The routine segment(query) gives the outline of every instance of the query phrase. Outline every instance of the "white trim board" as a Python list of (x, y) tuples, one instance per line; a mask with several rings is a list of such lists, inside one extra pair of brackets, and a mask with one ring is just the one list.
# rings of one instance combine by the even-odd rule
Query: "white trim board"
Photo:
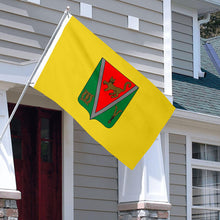
[(62, 113), (62, 212), (63, 220), (67, 220), (71, 219), (74, 220), (74, 134), (74, 126), (73, 119), (69, 114), (64, 111)]
[(220, 125), (220, 117), (212, 115), (205, 114), (196, 112), (188, 111), (184, 110), (176, 109), (172, 117), (176, 117), (180, 118), (187, 119), (194, 121), (209, 123), (211, 124)]
[(38, 63), (36, 62), (26, 62), (22, 64), (14, 63), (10, 62), (6, 62), (0, 61), (0, 78), (2, 82), (6, 82), (18, 84), (22, 84), (22, 85), (26, 84), (27, 81), (33, 71), (35, 66)]
[(163, 17), (164, 35), (164, 91), (165, 95), (173, 96), (172, 95), (172, 17), (171, 4), (171, 0), (164, 0), (163, 9)]
[(191, 138), (188, 134), (186, 137), (186, 185), (187, 183), (186, 187), (187, 197), (186, 195), (187, 203), (187, 220), (191, 220), (192, 210), (191, 208), (192, 204), (192, 171), (192, 166), (191, 162), (192, 158), (192, 143)]
[(193, 15), (193, 75), (195, 79), (198, 79), (201, 71), (201, 62), (200, 41), (200, 26), (198, 20), (198, 12), (195, 12)]
[(170, 202), (170, 189), (169, 184), (170, 186), (169, 175), (170, 177), (169, 172), (169, 167), (170, 169), (169, 164), (169, 133), (167, 132), (161, 132), (161, 143), (163, 154), (164, 164), (165, 176), (167, 187), (168, 202)]

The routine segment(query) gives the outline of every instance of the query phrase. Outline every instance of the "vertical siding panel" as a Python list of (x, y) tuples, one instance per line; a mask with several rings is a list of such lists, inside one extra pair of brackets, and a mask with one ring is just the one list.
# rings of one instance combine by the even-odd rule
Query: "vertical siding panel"
[(170, 214), (170, 219), (173, 220), (179, 219), (186, 220), (187, 213), (186, 206), (186, 140), (185, 136), (180, 135), (170, 134), (169, 137), (170, 153), (169, 151), (170, 165), (170, 201), (172, 205), (171, 211)]

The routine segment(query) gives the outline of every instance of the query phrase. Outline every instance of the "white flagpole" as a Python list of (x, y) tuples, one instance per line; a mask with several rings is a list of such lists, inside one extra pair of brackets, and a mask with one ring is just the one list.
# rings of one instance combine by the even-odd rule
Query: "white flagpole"
[(47, 45), (39, 60), (34, 69), (25, 86), (11, 114), (0, 136), (0, 142), (1, 144), (4, 135), (15, 114), (17, 109), (21, 102), (27, 90), (29, 85), (30, 85), (33, 78), (39, 66), (47, 52), (59, 29), (63, 22), (67, 15), (68, 17), (69, 15), (69, 11), (70, 7), (68, 5), (67, 7), (57, 26)]

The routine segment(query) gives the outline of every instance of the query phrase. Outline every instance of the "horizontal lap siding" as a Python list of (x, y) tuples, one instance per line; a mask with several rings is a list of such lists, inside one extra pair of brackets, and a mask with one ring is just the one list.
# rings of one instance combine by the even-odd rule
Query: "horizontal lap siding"
[(85, 219), (85, 220), (96, 219), (102, 219), (103, 217), (106, 219), (113, 220), (117, 219), (118, 190), (117, 177), (117, 160), (110, 154), (101, 146), (96, 142), (75, 122), (74, 138), (75, 142), (74, 143), (75, 148), (74, 159), (74, 185), (75, 207), (75, 216), (76, 220)]
[(170, 214), (170, 219), (173, 220), (186, 220), (186, 143), (185, 136), (180, 135), (170, 134), (169, 137), (169, 142), (170, 148), (169, 146), (170, 151), (169, 155), (170, 161), (170, 201), (172, 205), (171, 211)]
[(193, 76), (193, 24), (192, 17), (187, 16), (174, 12), (172, 14), (172, 26), (173, 48), (173, 72), (185, 75), (192, 76)]
[(38, 60), (43, 51), (47, 44), (59, 20), (63, 13), (55, 11), (48, 8), (40, 7), (37, 5), (26, 3), (22, 1), (14, 1), (10, 0), (8, 1), (0, 0), (0, 49), (1, 59), (8, 61), (12, 61), (21, 63), (25, 61), (34, 60)]
[[(96, 0), (92, 2), (88, 0), (82, 1), (93, 5), (93, 18), (89, 19), (79, 16), (80, 0), (66, 0), (62, 1), (42, 0), (40, 5), (31, 4), (26, 1), (0, 0), (0, 59), (18, 62), (22, 62), (32, 60), (38, 60), (55, 28), (66, 6), (69, 5), (72, 13), (76, 17), (114, 50), (148, 78), (153, 83), (162, 91), (164, 87), (163, 64), (163, 26), (162, 1), (158, 0), (152, 0), (144, 2), (140, 1), (135, 2), (126, 0), (120, 1), (121, 0), (100, 1)], [(131, 30), (127, 28), (127, 16), (130, 15), (140, 18), (140, 31)]]

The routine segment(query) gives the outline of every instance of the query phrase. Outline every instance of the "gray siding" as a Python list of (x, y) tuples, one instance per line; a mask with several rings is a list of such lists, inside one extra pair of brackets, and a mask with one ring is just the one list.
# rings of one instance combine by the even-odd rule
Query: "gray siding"
[(179, 135), (170, 134), (169, 137), (170, 153), (169, 151), (170, 165), (170, 201), (172, 205), (171, 211), (170, 214), (170, 219), (173, 220), (186, 220), (187, 211), (186, 208), (186, 143), (185, 136)]
[[(152, 81), (162, 92), (164, 87), (163, 78), (163, 24), (162, 1), (158, 0), (140, 1), (118, 0), (101, 1), (97, 0), (92, 1), (88, 0), (82, 1), (93, 5), (93, 18), (89, 19), (79, 16), (80, 0), (65, 0), (61, 1), (47, 0), (42, 0), (40, 5), (31, 4), (26, 1), (10, 0), (0, 0), (0, 59), (23, 63), (25, 61), (34, 60), (38, 60), (55, 28), (66, 6), (69, 5), (71, 9), (71, 13), (76, 16), (79, 20), (137, 69)], [(140, 18), (140, 31), (131, 30), (127, 28), (127, 18), (128, 14)]]
[(172, 14), (172, 22), (173, 52), (173, 72), (189, 76), (193, 76), (193, 22), (192, 17), (187, 16), (174, 12)]
[[(130, 0), (108, 0), (104, 1), (96, 0), (84, 0), (81, 2), (92, 4), (93, 8), (93, 18), (91, 19), (79, 16), (80, 6), (81, 0), (42, 0), (40, 5), (29, 3), (25, 0), (0, 0), (0, 60), (22, 63), (26, 61), (38, 60), (51, 36), (67, 5), (70, 5), (70, 12), (99, 37), (149, 79), (163, 92), (164, 87), (163, 26), (163, 0), (134, 1)], [(95, 220), (99, 219), (112, 220), (117, 220), (117, 160), (93, 140), (80, 126), (76, 124), (74, 133), (75, 139), (74, 177), (75, 203), (75, 220)], [(127, 16), (130, 15), (140, 18), (140, 31), (132, 30), (127, 28)]]
[(117, 219), (117, 209), (118, 199), (117, 192), (118, 188), (117, 183), (117, 160), (102, 147), (95, 142), (77, 123), (75, 123), (74, 136), (74, 144), (75, 148), (74, 155), (74, 183), (75, 205), (75, 219), (78, 220), (82, 219), (87, 220), (94, 220), (98, 219), (115, 220)]

